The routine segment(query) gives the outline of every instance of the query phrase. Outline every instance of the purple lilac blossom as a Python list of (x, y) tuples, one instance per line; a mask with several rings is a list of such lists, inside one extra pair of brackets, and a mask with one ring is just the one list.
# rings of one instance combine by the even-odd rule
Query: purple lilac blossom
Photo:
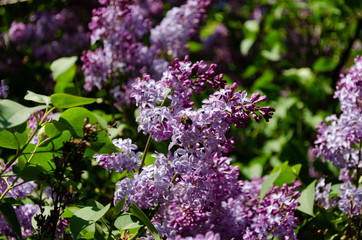
[(119, 148), (123, 152), (118, 152), (110, 154), (97, 154), (93, 156), (99, 164), (99, 166), (106, 168), (110, 171), (114, 170), (115, 171), (121, 173), (125, 170), (129, 173), (136, 169), (138, 169), (141, 162), (140, 157), (143, 154), (140, 152), (135, 152), (137, 146), (132, 143), (131, 139), (115, 139), (112, 141), (115, 146)]
[[(95, 86), (99, 89), (109, 86), (115, 99), (115, 104), (118, 108), (124, 106), (126, 102), (121, 99), (130, 99), (128, 94), (132, 91), (127, 91), (128, 87), (123, 87), (123, 85), (135, 78), (147, 73), (153, 78), (161, 78), (163, 73), (167, 68), (169, 63), (164, 55), (166, 51), (171, 51), (168, 55), (174, 55), (173, 52), (180, 51), (175, 56), (183, 56), (187, 53), (186, 42), (195, 34), (201, 19), (205, 16), (205, 9), (211, 2), (207, 0), (199, 0), (201, 1), (190, 0), (185, 4), (180, 7), (172, 7), (159, 25), (152, 29), (152, 18), (159, 16), (163, 9), (162, 1), (141, 1), (137, 0), (133, 1), (128, 0), (120, 1), (102, 1), (99, 2), (105, 6), (95, 9), (94, 8), (92, 20), (88, 25), (91, 31), (91, 44), (100, 43), (102, 46), (95, 51), (89, 50), (83, 53), (82, 59), (83, 63), (82, 69), (85, 73), (85, 89), (90, 92)], [(151, 31), (150, 46), (143, 45), (143, 39)], [(170, 24), (178, 30), (168, 34)], [(176, 13), (177, 19), (171, 19)], [(164, 34), (168, 35), (167, 39)], [(173, 46), (173, 50), (169, 48)]]
[(5, 84), (5, 80), (1, 80), (0, 91), (0, 97), (7, 98), (7, 92), (5, 92), (9, 90), (9, 86)]
[[(21, 228), (22, 233), (22, 237), (25, 238), (31, 237), (34, 232), (31, 221), (32, 217), (39, 209), (38, 205), (26, 204), (25, 205), (15, 206), (13, 207), (18, 218)], [(9, 225), (3, 215), (0, 214), (0, 231), (1, 235), (9, 238), (10, 240), (12, 236), (13, 236), (12, 231)]]
[[(18, 49), (29, 47), (33, 49), (33, 54), (36, 60), (47, 62), (52, 61), (57, 58), (81, 53), (79, 52), (90, 44), (85, 28), (81, 23), (81, 14), (79, 14), (79, 9), (69, 8), (71, 9), (64, 9), (61, 11), (54, 10), (49, 10), (35, 13), (30, 16), (28, 23), (16, 22), (12, 22), (9, 32), (9, 41), (12, 43), (17, 44)], [(70, 21), (73, 24), (69, 24)]]
[[(31, 129), (30, 134), (29, 132), (29, 137), (32, 135), (36, 128), (39, 122), (40, 122), (44, 115), (44, 111), (40, 110), (31, 115), (29, 119), (28, 120), (28, 125), (27, 127)], [(38, 134), (37, 132), (33, 138), (30, 143), (35, 144), (39, 143), (38, 142)], [(44, 123), (50, 121), (53, 115), (53, 113), (51, 113), (45, 118)]]
[(321, 178), (318, 182), (315, 189), (315, 201), (317, 202), (319, 206), (326, 210), (331, 209), (329, 208), (334, 208), (336, 204), (336, 198), (332, 198), (332, 199), (329, 198), (331, 190), (331, 183), (325, 184), (325, 179), (323, 178)]
[(17, 44), (23, 44), (27, 42), (30, 38), (32, 34), (32, 29), (28, 26), (21, 22), (18, 22), (20, 23), (14, 21), (11, 25), (9, 31), (9, 41), (14, 43)]
[[(253, 118), (259, 122), (263, 117), (268, 121), (275, 110), (270, 107), (257, 107), (258, 102), (266, 101), (266, 97), (256, 93), (248, 97), (245, 91), (235, 92), (237, 85), (225, 86), (221, 75), (214, 72), (216, 65), (207, 65), (203, 62), (191, 63), (186, 56), (184, 61), (176, 60), (171, 63), (168, 69), (158, 81), (147, 75), (136, 79), (132, 86), (132, 96), (139, 107), (140, 114), (138, 118), (139, 130), (145, 134), (150, 133), (156, 141), (171, 139), (168, 155), (157, 153), (152, 156), (156, 159), (155, 164), (144, 167), (141, 172), (136, 172), (133, 178), (126, 178), (117, 183), (114, 200), (115, 204), (127, 195), (126, 206), (132, 202), (142, 208), (151, 208), (159, 206), (159, 210), (152, 220), (160, 234), (170, 239), (190, 237), (194, 239), (205, 237), (213, 239), (230, 239), (243, 236), (248, 239), (265, 239), (270, 233), (281, 238), (296, 239), (294, 230), (298, 224), (298, 219), (293, 215), (299, 203), (295, 199), (299, 196), (299, 192), (295, 190), (296, 186), (289, 187), (285, 185), (281, 188), (273, 187), (261, 201), (259, 194), (263, 179), (255, 179), (251, 182), (238, 180), (239, 169), (230, 165), (231, 159), (222, 156), (232, 150), (233, 140), (226, 135), (231, 123), (238, 127), (245, 127)], [(194, 93), (198, 94), (209, 85), (216, 90), (203, 104), (199, 109), (195, 109), (190, 101), (191, 97)], [(170, 103), (164, 106), (165, 99)], [(230, 231), (230, 224), (234, 227)]]
[(174, 7), (168, 11), (166, 15), (159, 25), (152, 29), (150, 39), (151, 43), (161, 49), (166, 51), (168, 55), (173, 56), (172, 58), (181, 57), (187, 54), (188, 50), (186, 43), (190, 38), (196, 31), (198, 27), (201, 20), (205, 17), (206, 7), (210, 4), (210, 0), (188, 0), (185, 4), (178, 7)]
[(349, 182), (345, 183), (343, 183), (340, 187), (340, 195), (339, 193), (340, 200), (338, 201), (338, 205), (339, 209), (345, 212), (349, 217), (361, 215), (362, 211), (362, 188), (358, 188), (354, 186)]
[[(355, 60), (355, 65), (351, 67), (347, 75), (341, 74), (341, 79), (337, 86), (334, 96), (340, 100), (341, 113), (339, 117), (335, 115), (327, 117), (325, 122), (322, 122), (322, 126), (317, 126), (318, 133), (315, 149), (315, 153), (325, 161), (331, 161), (335, 167), (340, 167), (339, 179), (344, 182), (340, 187), (340, 193), (338, 197), (338, 207), (350, 217), (361, 215), (362, 208), (361, 204), (362, 200), (362, 188), (353, 184), (358, 185), (359, 179), (355, 179), (362, 167), (361, 153), (362, 133), (362, 59), (359, 55)], [(324, 179), (318, 183), (316, 190), (316, 200), (322, 204), (322, 207), (329, 207), (331, 199), (329, 199), (330, 183), (325, 186)], [(319, 189), (323, 189), (321, 193)], [(328, 126), (326, 122), (330, 123)]]
[[(334, 97), (339, 99), (341, 107), (341, 114), (338, 118), (335, 114), (326, 118), (326, 122), (322, 122), (322, 126), (317, 126), (318, 133), (315, 150), (317, 156), (322, 158), (325, 161), (331, 161), (334, 166), (338, 167), (351, 169), (362, 168), (362, 161), (358, 157), (361, 150), (362, 130), (362, 76), (362, 58), (358, 56), (355, 60), (355, 65), (351, 67), (350, 72), (346, 76), (342, 75), (337, 87)], [(329, 125), (325, 124), (330, 121)]]
[(205, 235), (201, 234), (198, 234), (194, 237), (186, 237), (184, 238), (180, 236), (179, 235), (175, 237), (175, 240), (220, 240), (220, 234), (218, 233), (214, 234), (212, 231), (208, 231)]
[[(16, 178), (12, 172), (11, 171), (11, 167), (9, 167), (4, 173), (4, 174), (0, 180), (0, 192), (2, 193), (7, 189), (8, 185), (9, 183), (9, 185), (13, 183), (17, 187), (14, 187), (7, 192), (6, 196), (11, 197), (15, 199), (20, 198), (26, 198), (27, 196), (28, 195), (32, 193), (34, 189), (34, 188), (38, 187), (34, 181), (26, 182), (20, 178), (14, 183), (15, 178)], [(4, 162), (0, 159), (0, 170), (2, 170), (5, 166)], [(6, 181), (3, 179), (6, 178)]]

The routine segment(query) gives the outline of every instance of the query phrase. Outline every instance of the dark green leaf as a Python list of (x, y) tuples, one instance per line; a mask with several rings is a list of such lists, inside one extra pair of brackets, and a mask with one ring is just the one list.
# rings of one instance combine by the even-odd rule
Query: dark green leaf
[(5, 218), (12, 230), (18, 237), (21, 237), (21, 231), (20, 224), (13, 207), (10, 203), (5, 202), (0, 205), (0, 212)]
[(135, 216), (145, 224), (152, 235), (156, 240), (160, 240), (160, 238), (158, 232), (154, 226), (144, 212), (133, 203), (131, 203), (130, 208), (129, 207), (131, 214)]
[(31, 91), (27, 91), (27, 93), (24, 98), (26, 100), (33, 101), (39, 103), (43, 103), (47, 105), (51, 104), (51, 100), (49, 96), (38, 94), (35, 93)]
[(55, 93), (50, 96), (51, 98), (51, 100), (54, 106), (58, 108), (67, 108), (76, 107), (78, 106), (90, 104), (96, 102), (96, 99), (92, 98), (88, 98), (76, 96), (64, 93)]
[(17, 126), (23, 123), (35, 112), (39, 110), (45, 109), (47, 106), (45, 105), (29, 108), (10, 100), (5, 99), (0, 101), (0, 130)]
[(126, 197), (122, 199), (122, 200), (118, 202), (114, 208), (114, 212), (115, 216), (118, 216), (122, 211), (124, 207), (124, 206), (127, 196)]
[(96, 222), (95, 227), (94, 239), (99, 240), (104, 240), (105, 238), (105, 234), (102, 228), (99, 224), (98, 225)]
[(315, 193), (315, 188), (316, 180), (315, 180), (310, 184), (308, 185), (306, 189), (305, 189), (301, 192), (301, 196), (296, 200), (300, 202), (300, 206), (297, 207), (297, 211), (298, 210), (307, 214), (314, 217), (313, 209), (314, 205)]

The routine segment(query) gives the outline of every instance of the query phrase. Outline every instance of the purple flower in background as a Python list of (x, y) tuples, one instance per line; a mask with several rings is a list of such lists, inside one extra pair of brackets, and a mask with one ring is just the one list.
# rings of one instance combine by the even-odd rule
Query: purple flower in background
[[(34, 188), (38, 187), (37, 186), (34, 181), (26, 182), (20, 178), (15, 182), (13, 181), (16, 179), (15, 175), (11, 172), (12, 168), (10, 166), (4, 173), (4, 174), (0, 180), (0, 191), (1, 193), (5, 192), (5, 191), (10, 184), (14, 183), (14, 187), (7, 192), (6, 196), (11, 197), (15, 199), (20, 198), (25, 198), (30, 194), (33, 192)], [(4, 162), (0, 159), (0, 170), (2, 170), (5, 166)], [(6, 181), (3, 179), (6, 178)]]
[(32, 30), (31, 27), (28, 26), (21, 22), (17, 22), (13, 21), (9, 30), (9, 40), (14, 43), (17, 44), (23, 44), (27, 42), (30, 38), (32, 34)]
[[(38, 205), (26, 204), (25, 205), (15, 206), (14, 207), (15, 212), (17, 216), (21, 227), (22, 233), (22, 237), (25, 238), (31, 237), (34, 232), (34, 230), (31, 223), (31, 220), (33, 216), (39, 209)], [(2, 236), (6, 236), (10, 238), (12, 235), (12, 231), (8, 223), (2, 214), (0, 214), (0, 232)]]
[(173, 56), (174, 58), (183, 56), (187, 54), (188, 50), (186, 43), (190, 38), (196, 31), (199, 25), (200, 21), (204, 18), (206, 10), (204, 9), (210, 4), (210, 0), (203, 0), (199, 1), (195, 0), (188, 0), (185, 4), (178, 7), (174, 7), (168, 11), (165, 17), (158, 26), (151, 30), (151, 34), (150, 39), (151, 43), (159, 48), (167, 51), (167, 54)]
[[(37, 126), (41, 120), (44, 116), (44, 111), (40, 110), (32, 114), (28, 120), (28, 125), (27, 127), (31, 129), (30, 134), (29, 132), (29, 137), (31, 136), (36, 129)], [(38, 134), (37, 132), (33, 138), (30, 143), (35, 144), (39, 143), (38, 142)], [(53, 113), (50, 113), (45, 119), (43, 123), (50, 121), (53, 115)]]
[(5, 84), (5, 80), (1, 80), (0, 91), (0, 97), (7, 98), (7, 92), (5, 92), (9, 90), (9, 86)]

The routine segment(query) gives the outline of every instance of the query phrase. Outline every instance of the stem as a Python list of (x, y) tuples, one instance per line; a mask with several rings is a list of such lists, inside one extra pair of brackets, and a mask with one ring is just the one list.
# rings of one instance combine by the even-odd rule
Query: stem
[(142, 156), (140, 168), (139, 173), (141, 173), (143, 169), (142, 169), (144, 165), (146, 156), (149, 149), (152, 137), (152, 133), (151, 133), (148, 138), (144, 151)]
[[(139, 173), (141, 173), (143, 169), (144, 164), (147, 153), (149, 149), (152, 137), (152, 133), (150, 133), (150, 134), (147, 141), (142, 157), (141, 162)], [(160, 107), (164, 106), (165, 103), (167, 99), (167, 96), (171, 93), (168, 93), (165, 97), (165, 98), (161, 104)]]
[(56, 107), (52, 107), (49, 111), (46, 111), (43, 117), (39, 123), (38, 124), (36, 128), (31, 135), (27, 140), (23, 147), (18, 151), (17, 152), (13, 158), (8, 162), (0, 172), (0, 176), (13, 164), (26, 148), (29, 144), (40, 128), (41, 126), (44, 122), (46, 118), (55, 108)]

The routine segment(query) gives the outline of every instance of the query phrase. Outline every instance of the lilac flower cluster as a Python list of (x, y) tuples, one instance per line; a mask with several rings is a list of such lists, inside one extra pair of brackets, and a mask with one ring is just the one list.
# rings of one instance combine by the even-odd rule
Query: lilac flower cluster
[(159, 49), (166, 51), (168, 55), (175, 57), (173, 58), (180, 57), (186, 55), (188, 51), (186, 43), (190, 38), (197, 30), (200, 21), (205, 17), (206, 7), (210, 4), (211, 0), (188, 0), (187, 3), (179, 7), (175, 7), (168, 11), (167, 14), (158, 26), (151, 30), (150, 42)]
[[(17, 216), (21, 227), (22, 233), (22, 237), (25, 238), (31, 237), (34, 232), (31, 221), (32, 217), (39, 209), (40, 208), (36, 205), (30, 204), (24, 204), (26, 205), (14, 206), (14, 209)], [(12, 236), (14, 236), (11, 229), (4, 216), (0, 214), (0, 232), (2, 236), (7, 237), (7, 239), (11, 239)]]
[[(359, 177), (362, 170), (362, 159), (361, 161), (362, 143), (362, 59), (359, 55), (355, 60), (355, 65), (351, 67), (349, 73), (345, 76), (342, 74), (335, 93), (334, 97), (339, 99), (341, 108), (341, 113), (339, 117), (335, 115), (325, 118), (330, 124), (323, 122), (321, 126), (317, 126), (318, 133), (315, 150), (316, 155), (326, 161), (331, 161), (335, 167), (340, 167), (340, 174), (339, 179), (344, 182), (340, 187), (340, 191), (338, 203), (339, 208), (349, 216), (361, 215), (361, 207), (362, 191), (358, 184), (360, 180)], [(328, 197), (330, 190), (330, 184), (325, 185), (323, 179), (317, 186), (316, 199), (324, 205), (324, 207), (329, 207)], [(321, 195), (319, 188), (323, 190)], [(353, 186), (354, 183), (357, 187)]]
[[(65, 56), (77, 54), (83, 49), (89, 45), (89, 40), (85, 29), (82, 25), (77, 9), (63, 9), (61, 12), (54, 10), (38, 12), (33, 14), (29, 17), (29, 23), (17, 22), (16, 21), (12, 22), (9, 32), (9, 42), (16, 45), (19, 50), (26, 47), (31, 47), (33, 50), (34, 57), (38, 60), (46, 62)], [(59, 39), (59, 32), (64, 32)]]
[(9, 86), (5, 84), (5, 80), (1, 80), (0, 91), (0, 97), (7, 98), (7, 92), (5, 92), (9, 90)]
[(334, 97), (339, 99), (341, 106), (341, 114), (338, 119), (335, 114), (325, 119), (331, 124), (329, 125), (322, 121), (322, 125), (317, 127), (318, 131), (317, 139), (315, 143), (317, 156), (332, 162), (334, 166), (338, 167), (351, 169), (362, 168), (362, 162), (358, 155), (361, 150), (360, 144), (362, 139), (362, 106), (362, 58), (358, 56), (355, 60), (355, 64), (346, 76), (341, 75), (341, 80), (338, 84)]
[[(112, 89), (111, 91), (116, 101), (116, 106), (120, 107), (126, 103), (123, 99), (129, 99), (128, 82), (146, 73), (150, 74), (154, 78), (159, 78), (167, 68), (168, 64), (167, 58), (178, 56), (184, 56), (187, 52), (186, 42), (195, 34), (199, 24), (205, 15), (205, 9), (211, 2), (207, 0), (189, 0), (184, 4), (179, 7), (175, 7), (171, 8), (161, 22), (155, 27), (152, 26), (152, 18), (159, 15), (163, 10), (163, 6), (161, 1), (154, 2), (125, 0), (121, 1), (100, 1), (104, 6), (93, 10), (93, 15), (92, 20), (89, 25), (91, 32), (91, 44), (98, 43), (102, 45), (94, 51), (90, 50), (84, 52), (82, 57), (83, 65), (82, 69), (85, 74), (85, 89), (90, 92), (94, 87), (101, 89), (105, 87)], [(149, 46), (144, 44), (144, 37), (150, 33)], [(153, 8), (144, 8), (151, 4)]]
[[(203, 61), (192, 63), (186, 56), (184, 61), (174, 60), (159, 80), (154, 80), (148, 75), (136, 79), (132, 86), (132, 96), (140, 110), (137, 119), (139, 126), (138, 130), (150, 135), (156, 141), (170, 140), (168, 154), (154, 153), (155, 163), (142, 168), (131, 178), (125, 178), (116, 184), (115, 203), (127, 196), (126, 206), (132, 202), (142, 208), (159, 208), (152, 221), (161, 235), (173, 239), (229, 239), (242, 237), (246, 239), (265, 239), (270, 235), (295, 239), (296, 235), (293, 230), (297, 227), (298, 219), (293, 215), (299, 203), (294, 199), (300, 195), (293, 186), (273, 187), (261, 201), (259, 194), (263, 179), (256, 179), (251, 182), (238, 180), (239, 169), (230, 165), (231, 159), (222, 156), (232, 150), (233, 140), (226, 136), (231, 124), (243, 129), (252, 119), (259, 121), (264, 118), (267, 122), (275, 110), (270, 107), (262, 107), (256, 106), (267, 98), (256, 93), (247, 98), (247, 92), (235, 91), (238, 85), (226, 86), (221, 74), (215, 74), (215, 64), (207, 65)], [(200, 94), (208, 85), (216, 91), (203, 101), (200, 109), (195, 109), (191, 100), (192, 94)], [(100, 161), (100, 155), (96, 155), (97, 161), (112, 171), (115, 165), (113, 155), (103, 155)]]
[[(29, 182), (25, 182), (21, 179), (18, 179), (15, 184), (16, 185), (20, 185), (11, 189), (7, 192), (6, 196), (14, 198), (26, 198), (28, 194), (31, 194), (36, 186), (37, 186), (33, 181)], [(2, 178), (0, 178), (0, 193), (4, 193), (8, 186), (9, 185), (13, 183), (16, 178), (12, 173), (11, 171), (11, 167), (9, 167), (3, 174)], [(0, 161), (0, 170), (4, 169), (5, 165), (3, 161), (1, 159)]]
[(140, 157), (143, 154), (140, 152), (134, 152), (137, 148), (136, 144), (132, 144), (131, 139), (114, 139), (113, 144), (123, 152), (112, 153), (111, 155), (107, 154), (98, 154), (94, 155), (94, 156), (99, 164), (99, 166), (103, 167), (111, 171), (113, 170), (117, 172), (122, 173), (124, 169), (129, 173), (136, 169), (138, 169), (141, 162)]
[[(21, 179), (18, 179), (15, 184), (14, 182), (16, 177), (12, 175), (11, 168), (8, 168), (3, 174), (0, 180), (0, 193), (4, 193), (8, 186), (13, 183), (15, 186), (7, 192), (6, 196), (16, 199), (18, 198), (22, 199), (27, 197), (27, 195), (31, 194), (37, 186), (33, 181), (29, 182), (25, 182)], [(39, 209), (37, 205), (25, 204), (26, 205), (14, 206), (15, 213), (18, 217), (20, 224), (22, 228), (22, 237), (26, 238), (32, 235), (34, 231), (31, 222), (31, 218)], [(9, 225), (4, 216), (0, 214), (0, 233), (4, 236), (12, 236), (12, 231)], [(0, 159), (0, 170), (2, 170), (5, 166), (4, 162)]]

